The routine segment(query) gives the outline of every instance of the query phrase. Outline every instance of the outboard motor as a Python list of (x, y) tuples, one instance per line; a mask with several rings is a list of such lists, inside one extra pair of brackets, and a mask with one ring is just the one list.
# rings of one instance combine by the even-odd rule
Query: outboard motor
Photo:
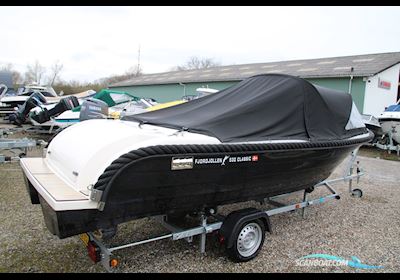
[(5, 96), (6, 92), (7, 94), (8, 88), (5, 84), (4, 84), (0, 84), (0, 101), (2, 97)]
[(42, 108), (43, 109), (41, 112), (37, 113), (36, 112), (31, 114), (31, 118), (37, 122), (41, 124), (45, 122), (50, 120), (52, 116), (53, 117), (57, 116), (62, 113), (68, 110), (71, 110), (78, 106), (79, 106), (79, 102), (76, 96), (67, 96), (59, 101), (52, 109)]
[(24, 123), (26, 122), (26, 118), (29, 114), (30, 110), (47, 102), (45, 98), (40, 92), (36, 91), (29, 98), (24, 104), (19, 106), (18, 110), (14, 113), (10, 115), (9, 114), (8, 120), (14, 124), (20, 126)]
[(108, 107), (107, 103), (101, 100), (93, 98), (88, 98), (82, 103), (81, 107), (79, 120), (82, 121), (92, 119), (100, 119), (107, 118), (109, 113), (108, 111), (109, 107)]

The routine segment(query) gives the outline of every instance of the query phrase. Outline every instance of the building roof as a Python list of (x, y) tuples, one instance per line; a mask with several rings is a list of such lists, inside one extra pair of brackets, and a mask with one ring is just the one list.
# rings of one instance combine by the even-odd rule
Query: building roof
[(348, 56), (324, 58), (260, 63), (221, 66), (203, 69), (166, 72), (161, 73), (147, 74), (124, 81), (116, 83), (110, 85), (110, 87), (125, 86), (162, 84), (202, 82), (225, 81), (238, 81), (254, 75), (266, 73), (278, 73), (287, 74), (304, 78), (347, 77), (351, 75), (355, 77), (364, 77), (374, 75), (400, 62), (400, 52), (392, 52), (390, 53), (384, 53)]

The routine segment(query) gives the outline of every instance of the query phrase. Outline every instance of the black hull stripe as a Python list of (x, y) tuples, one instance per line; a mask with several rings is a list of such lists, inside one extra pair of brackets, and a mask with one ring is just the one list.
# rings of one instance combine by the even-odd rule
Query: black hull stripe
[(389, 118), (379, 118), (379, 121), (382, 122), (387, 122), (391, 121), (396, 122), (400, 122), (400, 118), (391, 118), (387, 117)]
[(368, 136), (361, 138), (350, 140), (327, 141), (321, 142), (282, 143), (245, 144), (213, 144), (179, 145), (159, 145), (146, 147), (131, 151), (121, 156), (110, 164), (99, 178), (93, 188), (104, 191), (104, 192), (100, 201), (105, 202), (110, 188), (115, 177), (117, 177), (120, 172), (130, 164), (140, 159), (147, 157), (161, 155), (176, 155), (199, 154), (225, 153), (240, 152), (249, 152), (260, 153), (266, 151), (277, 151), (298, 150), (326, 148), (337, 148), (347, 146), (358, 145), (370, 141), (374, 136), (373, 132), (369, 132)]

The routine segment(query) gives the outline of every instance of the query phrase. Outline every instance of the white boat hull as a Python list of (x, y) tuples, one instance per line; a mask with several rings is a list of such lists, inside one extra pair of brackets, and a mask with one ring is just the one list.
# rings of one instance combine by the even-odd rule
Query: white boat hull
[(392, 139), (398, 143), (400, 143), (400, 111), (384, 111), (378, 118), (381, 125), (382, 131), (383, 133), (389, 135), (387, 134), (391, 133)]
[(391, 132), (392, 138), (398, 143), (400, 143), (400, 119), (397, 121), (392, 120), (388, 121), (381, 121), (381, 125), (383, 133), (388, 134)]

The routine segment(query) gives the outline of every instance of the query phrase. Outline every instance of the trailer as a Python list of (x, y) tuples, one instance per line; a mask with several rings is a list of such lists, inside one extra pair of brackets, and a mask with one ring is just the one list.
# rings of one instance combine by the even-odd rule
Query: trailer
[[(13, 134), (14, 132), (19, 131), (18, 128), (10, 128), (6, 129), (2, 128), (4, 129), (0, 129), (0, 163), (4, 163), (18, 161), (22, 157), (27, 155), (28, 150), (38, 146), (43, 146), (47, 144), (44, 140), (36, 140), (25, 137), (21, 139), (17, 139), (9, 138), (8, 136)], [(3, 152), (8, 152), (9, 155), (2, 154)]]
[[(133, 247), (148, 243), (165, 239), (176, 240), (185, 240), (190, 243), (193, 242), (193, 237), (200, 236), (199, 245), (200, 253), (205, 253), (205, 249), (207, 234), (216, 233), (219, 241), (225, 248), (228, 257), (235, 262), (246, 262), (256, 257), (262, 248), (265, 238), (265, 232), (273, 233), (273, 228), (270, 219), (271, 216), (283, 213), (301, 210), (303, 218), (305, 217), (305, 211), (307, 207), (320, 204), (332, 200), (336, 200), (340, 199), (340, 194), (331, 185), (340, 182), (348, 182), (349, 186), (348, 191), (353, 197), (360, 198), (363, 194), (360, 188), (353, 188), (353, 181), (358, 185), (359, 179), (364, 173), (359, 166), (359, 162), (355, 160), (359, 149), (355, 149), (351, 154), (348, 164), (342, 177), (323, 181), (304, 191), (302, 200), (287, 205), (278, 201), (279, 199), (294, 193), (280, 195), (257, 201), (262, 205), (266, 206), (268, 204), (275, 207), (267, 210), (262, 210), (254, 208), (241, 209), (230, 213), (226, 216), (221, 215), (217, 213), (217, 209), (212, 208), (204, 209), (204, 212), (197, 213), (198, 221), (198, 225), (194, 227), (184, 228), (177, 225), (169, 216), (165, 215), (152, 217), (162, 225), (170, 233), (142, 240), (127, 243), (119, 246), (109, 247), (105, 244), (106, 240), (111, 238), (117, 231), (106, 231), (102, 232), (98, 231), (85, 233), (79, 235), (87, 249), (90, 259), (95, 263), (100, 263), (109, 272), (116, 271), (119, 260), (112, 254), (116, 251)], [(314, 199), (308, 199), (308, 194), (320, 187), (324, 187), (328, 190), (328, 194)]]
[(393, 139), (392, 135), (393, 131), (389, 131), (387, 134), (383, 134), (381, 138), (376, 142), (372, 144), (374, 146), (380, 149), (385, 150), (389, 153), (387, 154), (391, 154), (392, 151), (395, 151), (398, 157), (399, 155), (400, 157), (400, 144), (398, 144), (396, 145)]

